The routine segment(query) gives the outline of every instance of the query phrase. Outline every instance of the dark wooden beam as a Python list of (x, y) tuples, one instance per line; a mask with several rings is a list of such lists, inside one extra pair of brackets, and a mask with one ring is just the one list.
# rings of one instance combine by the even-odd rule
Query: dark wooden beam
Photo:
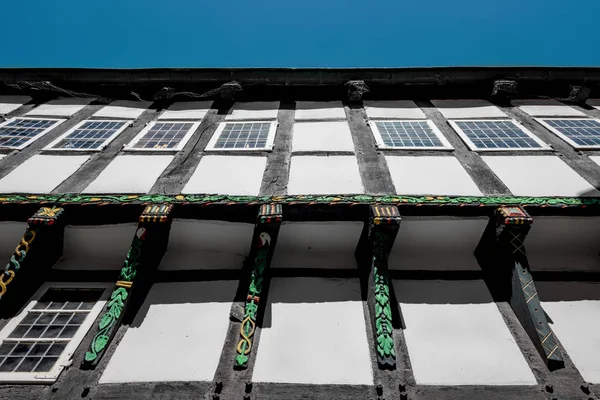
[(172, 204), (148, 205), (139, 218), (139, 223), (130, 248), (127, 254), (117, 282), (111, 295), (105, 306), (89, 349), (86, 353), (81, 368), (88, 369), (95, 368), (106, 351), (110, 342), (118, 329), (128, 308), (137, 308), (132, 305), (138, 296), (136, 303), (140, 302), (138, 293), (144, 293), (147, 285), (143, 283), (151, 281), (149, 277), (158, 266), (166, 249), (170, 227)]

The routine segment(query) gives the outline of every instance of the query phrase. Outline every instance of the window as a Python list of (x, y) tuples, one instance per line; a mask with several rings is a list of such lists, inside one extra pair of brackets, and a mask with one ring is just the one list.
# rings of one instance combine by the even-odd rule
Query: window
[(207, 146), (207, 150), (272, 150), (274, 138), (277, 124), (276, 122), (225, 122), (220, 125)]
[(596, 149), (600, 148), (600, 120), (594, 119), (570, 119), (546, 118), (544, 119), (535, 119), (539, 122), (571, 145), (575, 148), (579, 148)]
[(398, 120), (396, 121), (371, 121), (370, 125), (375, 136), (379, 148), (422, 149), (445, 149), (450, 150), (454, 149), (431, 121), (417, 120)]
[(10, 320), (0, 332), (0, 382), (54, 382), (103, 308), (108, 292), (106, 285), (78, 284), (46, 284), (37, 293), (21, 313)]
[(93, 150), (101, 150), (105, 147), (131, 123), (127, 121), (91, 120), (87, 120), (80, 123), (45, 148), (45, 150), (76, 150), (80, 151)]
[(38, 138), (47, 133), (65, 120), (58, 119), (18, 118), (14, 118), (6, 121), (0, 124), (0, 148), (22, 149)]
[(201, 123), (185, 122), (152, 122), (140, 132), (140, 134), (125, 148), (129, 150), (142, 150), (165, 151), (181, 150)]
[(458, 121), (449, 121), (450, 125), (456, 130), (459, 135), (472, 150), (483, 151), (512, 150), (550, 150), (550, 147), (514, 121), (510, 120), (462, 120)]

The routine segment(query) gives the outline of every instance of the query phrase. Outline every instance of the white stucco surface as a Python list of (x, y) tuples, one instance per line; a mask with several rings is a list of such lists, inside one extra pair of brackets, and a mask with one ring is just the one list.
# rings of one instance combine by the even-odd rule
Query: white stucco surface
[(294, 124), (293, 129), (292, 151), (354, 151), (354, 146), (349, 126), (346, 121), (335, 121), (333, 122), (298, 122)]
[(600, 383), (600, 360), (598, 356), (600, 352), (600, 341), (598, 335), (598, 327), (600, 319), (600, 284), (589, 282), (535, 282), (537, 287), (543, 309), (552, 320), (551, 327), (579, 371), (582, 375), (585, 381), (596, 384)]
[(94, 100), (93, 98), (59, 98), (40, 105), (27, 112), (25, 115), (65, 117), (69, 117), (82, 109)]
[(151, 102), (141, 101), (117, 100), (102, 108), (93, 115), (93, 117), (108, 117), (113, 118), (136, 119), (151, 105)]
[(192, 102), (175, 102), (157, 118), (160, 120), (167, 119), (177, 120), (186, 119), (184, 120), (193, 119), (202, 120), (212, 105), (212, 101), (196, 101)]
[(249, 254), (253, 231), (253, 224), (203, 220), (173, 220), (171, 228), (167, 250), (161, 262), (159, 269), (164, 270), (231, 269), (241, 269), (244, 260)]
[(237, 195), (258, 195), (260, 190), (262, 180), (266, 165), (267, 158), (254, 156), (204, 156), (200, 161), (199, 165), (182, 191), (183, 194), (194, 193), (211, 193)]
[(596, 272), (600, 270), (600, 242), (596, 239), (600, 237), (600, 217), (558, 217), (536, 216), (527, 237), (525, 244), (531, 270), (572, 271), (579, 271)]
[(280, 231), (272, 262), (271, 268), (311, 268), (340, 269), (353, 269), (357, 268), (354, 254), (364, 223), (352, 221), (344, 221), (342, 222), (283, 222)]
[(88, 226), (77, 226), (71, 225), (65, 227), (63, 255), (53, 268), (65, 270), (120, 270), (130, 247), (138, 224), (125, 224)]
[(290, 174), (288, 186), (288, 194), (355, 194), (364, 193), (364, 189), (359, 172), (357, 160), (355, 156), (293, 156), (291, 159)]
[(404, 333), (416, 383), (423, 385), (536, 385), (536, 381), (523, 356), (504, 322), (483, 281), (426, 281), (398, 280), (393, 282), (395, 292), (399, 302), (406, 326)]
[[(389, 269), (412, 270), (480, 270), (480, 267), (473, 253), (488, 223), (488, 218), (415, 217), (403, 217), (400, 229), (391, 251), (388, 263)], [(435, 251), (432, 251), (432, 243), (435, 243)]]
[(393, 100), (391, 101), (364, 101), (364, 105), (367, 116), (372, 119), (386, 118), (403, 119), (427, 119), (424, 113), (413, 101), (407, 100)]
[(450, 119), (486, 118), (506, 118), (507, 116), (501, 109), (485, 100), (431, 100), (432, 104), (440, 111), (445, 118)]
[(89, 158), (89, 156), (81, 156), (69, 155), (65, 156), (43, 155), (34, 155), (18, 166), (6, 176), (0, 180), (0, 192), (5, 193), (49, 193), (65, 180), (79, 169)]
[(482, 158), (515, 196), (570, 196), (576, 197), (585, 196), (600, 196), (599, 192), (558, 157), (552, 156), (483, 156)]
[(530, 100), (513, 100), (512, 104), (519, 107), (522, 111), (531, 116), (538, 117), (565, 116), (572, 116), (585, 117), (586, 115), (582, 112), (556, 100), (550, 99), (534, 99)]
[(247, 119), (254, 120), (276, 120), (280, 103), (278, 102), (236, 102), (230, 110), (225, 118), (227, 120), (243, 120)]
[(9, 113), (15, 110), (23, 105), (27, 103), (32, 99), (28, 96), (0, 96), (0, 115), (4, 115)]
[(14, 254), (15, 249), (28, 225), (24, 222), (2, 221), (0, 224), (0, 256), (2, 260), (6, 260), (5, 263), (9, 261), (11, 256)]
[(426, 156), (422, 157), (406, 156), (385, 156), (397, 194), (412, 195), (467, 195), (482, 196), (481, 192), (457, 159), (452, 156)]
[(261, 334), (253, 376), (254, 382), (275, 382), (309, 384), (352, 384), (373, 385), (373, 378), (359, 284), (358, 279), (291, 278), (276, 278), (271, 280), (267, 308), (266, 322)]
[(588, 156), (590, 159), (599, 165), (600, 165), (600, 156)]
[(587, 104), (597, 109), (600, 109), (600, 99), (588, 99), (587, 102)]
[(173, 159), (172, 155), (122, 155), (115, 158), (100, 174), (95, 180), (81, 192), (85, 193), (147, 193), (152, 187), (161, 174)]
[(132, 325), (127, 331), (110, 360), (104, 373), (100, 379), (100, 384), (107, 383), (165, 381), (212, 381), (219, 361), (229, 323), (229, 314), (238, 281), (211, 281), (206, 282), (172, 283), (160, 283), (153, 286)]
[(295, 120), (309, 120), (314, 119), (323, 120), (342, 119), (346, 119), (346, 115), (341, 101), (320, 102), (298, 101), (296, 103)]

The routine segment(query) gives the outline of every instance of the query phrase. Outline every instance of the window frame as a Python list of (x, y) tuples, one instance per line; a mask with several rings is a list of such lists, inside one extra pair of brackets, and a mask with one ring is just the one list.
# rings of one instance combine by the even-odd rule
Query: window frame
[[(393, 150), (440, 150), (453, 151), (454, 149), (450, 143), (435, 124), (429, 119), (378, 119), (369, 120), (368, 123), (371, 129), (376, 142), (376, 146), (378, 149)], [(426, 122), (428, 126), (432, 129), (432, 131), (442, 144), (442, 146), (430, 146), (426, 147), (416, 146), (411, 146), (399, 147), (386, 145), (380, 132), (376, 124), (376, 123), (380, 122)]]
[(2, 343), (27, 315), (28, 311), (32, 310), (42, 296), (51, 288), (90, 289), (104, 289), (96, 304), (89, 311), (88, 315), (68, 343), (51, 370), (47, 372), (0, 372), (0, 383), (21, 383), (25, 384), (30, 383), (37, 383), (50, 384), (55, 382), (62, 372), (64, 368), (70, 365), (74, 353), (90, 330), (101, 313), (110, 295), (113, 284), (109, 283), (95, 282), (45, 282), (34, 294), (20, 312), (10, 319), (7, 323), (0, 331), (0, 343)]
[[(70, 129), (65, 133), (52, 142), (43, 149), (45, 151), (63, 151), (86, 152), (98, 152), (103, 150), (120, 134), (126, 129), (133, 125), (133, 120), (105, 119), (86, 119), (80, 122)], [(61, 141), (67, 137), (82, 126), (88, 122), (122, 122), (126, 123), (107, 139), (103, 143), (101, 146), (95, 149), (84, 149), (62, 148), (53, 148), (53, 146)]]
[[(156, 152), (173, 152), (182, 150), (193, 134), (198, 128), (201, 122), (200, 121), (180, 120), (156, 120), (150, 122), (142, 129), (140, 133), (135, 136), (123, 149), (127, 151)], [(151, 130), (151, 128), (158, 123), (171, 123), (192, 124), (188, 131), (178, 144), (178, 145), (172, 148), (137, 148), (133, 147)]]
[(595, 118), (583, 117), (535, 117), (534, 120), (563, 140), (573, 147), (574, 149), (585, 150), (595, 150), (600, 149), (600, 144), (596, 145), (592, 145), (584, 146), (578, 144), (555, 128), (546, 123), (545, 120), (577, 120), (575, 121), (584, 120), (592, 120), (596, 121), (600, 123), (600, 119)]
[[(476, 118), (474, 119), (464, 119), (448, 120), (449, 124), (468, 147), (471, 150), (477, 152), (496, 152), (519, 151), (553, 151), (554, 149), (549, 145), (536, 136), (519, 122), (513, 119), (508, 118), (492, 118), (488, 119), (484, 118)], [(537, 148), (478, 148), (473, 143), (457, 124), (459, 122), (511, 122), (519, 129), (538, 144), (541, 146)]]
[[(11, 117), (0, 123), (0, 129), (4, 127), (14, 120), (37, 120), (54, 121), (55, 123), (50, 127), (45, 129), (40, 133), (33, 137), (29, 139), (20, 146), (8, 146), (0, 145), (0, 149), (5, 149), (20, 150), (28, 146), (32, 143), (45, 135), (67, 120), (63, 118), (35, 117)], [(1, 135), (0, 133), (0, 137), (4, 137)]]
[[(231, 151), (235, 152), (244, 151), (272, 151), (274, 146), (274, 141), (278, 125), (278, 121), (260, 120), (231, 120), (229, 121), (224, 121), (220, 123), (210, 140), (205, 150), (206, 151), (222, 151), (227, 152)], [(265, 147), (263, 148), (215, 148), (216, 143), (226, 126), (226, 124), (238, 124), (242, 123), (266, 123), (270, 124)]]

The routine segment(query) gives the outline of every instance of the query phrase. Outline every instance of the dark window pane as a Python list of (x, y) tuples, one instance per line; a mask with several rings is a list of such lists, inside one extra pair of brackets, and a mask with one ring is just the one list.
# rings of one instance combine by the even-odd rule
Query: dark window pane
[(24, 325), (26, 326), (18, 325), (9, 336), (9, 338), (21, 338), (29, 330), (29, 326)]
[(78, 313), (73, 316), (73, 317), (69, 322), (70, 325), (81, 325), (87, 316), (87, 313)]
[(52, 313), (43, 313), (40, 317), (37, 322), (39, 324), (50, 324), (52, 321), (56, 316), (56, 314)]
[(48, 309), (53, 310), (59, 310), (63, 308), (65, 304), (65, 302), (62, 302), (55, 301), (51, 302), (48, 308)]
[(71, 318), (73, 314), (69, 313), (61, 313), (59, 314), (58, 314), (53, 323), (54, 324), (67, 324), (68, 322)]
[(59, 356), (64, 350), (66, 346), (66, 344), (62, 343), (54, 343), (48, 351), (46, 355), (49, 356)]
[(21, 323), (22, 324), (34, 324), (34, 323), (40, 315), (40, 313), (35, 313), (29, 312), (25, 317)]
[(64, 308), (65, 309), (71, 310), (75, 310), (79, 307), (80, 303), (81, 302), (74, 302), (71, 301), (67, 302)]
[(43, 335), (43, 338), (55, 338), (59, 335), (62, 330), (63, 326), (59, 325), (51, 325), (46, 331)]
[(17, 345), (13, 350), (11, 354), (13, 356), (22, 356), (27, 354), (32, 347), (32, 344), (19, 342)]
[(35, 369), (35, 372), (46, 372), (50, 371), (58, 359), (57, 357), (44, 357)]
[(7, 357), (4, 361), (0, 367), (0, 372), (12, 372), (18, 365), (22, 358), (18, 357)]
[(41, 359), (40, 357), (26, 357), (16, 370), (16, 372), (32, 372), (35, 367), (37, 364)]
[(39, 338), (43, 334), (47, 327), (46, 325), (33, 325), (29, 331), (25, 336), (27, 338)]
[(9, 355), (11, 351), (15, 346), (17, 344), (8, 342), (3, 342), (0, 346), (0, 355), (5, 355), (3, 356)]
[(46, 352), (50, 346), (52, 344), (46, 343), (37, 343), (29, 353), (29, 356), (43, 356)]
[(49, 303), (50, 302), (44, 301), (39, 301), (34, 305), (33, 309), (46, 309), (48, 307)]

